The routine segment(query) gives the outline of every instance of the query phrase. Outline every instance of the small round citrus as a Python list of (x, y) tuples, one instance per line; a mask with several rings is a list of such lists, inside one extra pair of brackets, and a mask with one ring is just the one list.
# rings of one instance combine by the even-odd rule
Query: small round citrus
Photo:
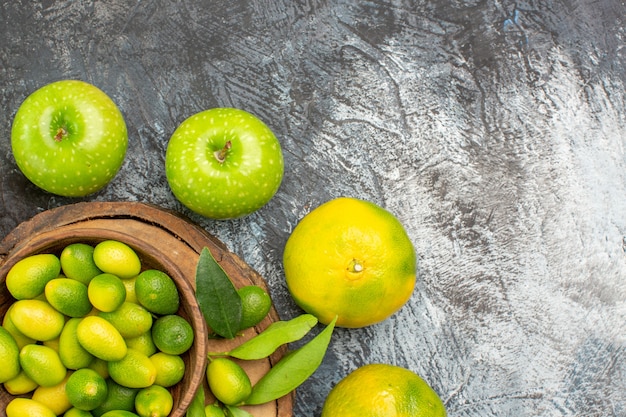
[(138, 415), (133, 412), (125, 410), (111, 410), (101, 415), (100, 417), (139, 417)]
[(75, 370), (86, 367), (92, 362), (94, 356), (85, 349), (79, 342), (77, 334), (77, 329), (82, 319), (80, 318), (71, 318), (66, 323), (59, 338), (58, 354), (62, 362), (66, 368)]
[(241, 329), (245, 329), (254, 326), (263, 320), (270, 310), (272, 305), (271, 299), (268, 293), (262, 288), (256, 285), (248, 285), (237, 290), (242, 302), (242, 308)]
[(81, 320), (76, 329), (76, 335), (79, 342), (84, 349), (94, 356), (105, 361), (113, 361), (123, 359), (127, 352), (127, 347), (125, 341), (117, 329), (109, 322), (103, 318), (98, 316), (87, 316)]
[(114, 275), (109, 273), (103, 273), (93, 278), (88, 285), (88, 298), (92, 305), (97, 309), (104, 312), (110, 312), (115, 310), (126, 300), (126, 289), (121, 279)]
[(165, 388), (159, 385), (152, 385), (152, 386), (142, 389), (137, 394), (135, 400), (135, 410), (140, 417), (165, 417), (169, 415), (173, 407), (173, 398), (170, 392)]
[(119, 410), (134, 411), (135, 407), (135, 398), (139, 389), (135, 388), (128, 388), (117, 383), (111, 378), (106, 378), (107, 386), (107, 396), (103, 403), (102, 403), (92, 411), (94, 416), (100, 416), (108, 411)]
[(99, 313), (100, 317), (104, 318), (112, 324), (120, 333), (125, 339), (137, 337), (147, 332), (151, 329), (153, 321), (152, 314), (139, 304), (128, 302), (123, 302), (118, 308), (110, 312), (103, 312)]
[(53, 348), (41, 345), (31, 344), (23, 347), (20, 352), (19, 357), (21, 367), (28, 377), (41, 386), (48, 387), (56, 385), (62, 382), (67, 374), (67, 370), (60, 359), (58, 354)]
[(331, 390), (324, 403), (321, 417), (446, 417), (445, 407), (437, 394), (420, 376), (405, 368), (388, 364), (370, 364), (358, 368), (343, 379)]
[(56, 414), (47, 406), (38, 402), (28, 398), (15, 398), (10, 401), (5, 410), (6, 414), (6, 417), (56, 417)]
[(79, 409), (88, 411), (96, 408), (104, 402), (107, 397), (107, 385), (105, 379), (92, 369), (87, 368), (83, 368), (72, 373), (68, 379), (65, 388), (68, 399), (72, 406)]
[(153, 384), (156, 378), (156, 368), (148, 356), (134, 349), (128, 349), (128, 353), (121, 360), (108, 362), (108, 369), (110, 377), (116, 382), (121, 385), (130, 388), (144, 388)]
[(0, 368), (0, 383), (3, 383), (17, 377), (21, 370), (19, 362), (19, 348), (16, 341), (10, 333), (2, 327), (0, 327), (0, 362), (2, 365)]
[(39, 254), (29, 256), (20, 260), (8, 271), (5, 282), (8, 290), (14, 298), (18, 300), (35, 298), (43, 293), (47, 282), (59, 276), (61, 267), (58, 257), (52, 254)]
[(125, 339), (128, 348), (131, 348), (141, 352), (147, 356), (150, 356), (159, 351), (153, 341), (151, 331), (149, 331), (139, 336)]
[(36, 388), (31, 397), (34, 400), (49, 407), (57, 416), (61, 415), (71, 408), (72, 406), (67, 395), (65, 390), (67, 381), (69, 378), (70, 374), (68, 373), (62, 382), (56, 385), (48, 387), (40, 386)]
[(103, 272), (96, 265), (93, 259), (94, 247), (84, 243), (73, 243), (75, 244), (70, 244), (63, 249), (59, 257), (61, 265), (61, 269), (66, 277), (79, 281), (86, 285), (87, 285), (92, 278), (102, 273)]
[(238, 405), (251, 395), (251, 383), (249, 378), (244, 369), (236, 362), (228, 358), (219, 357), (211, 360), (208, 364), (206, 374), (209, 387), (216, 398), (223, 403), (229, 405)]
[(93, 414), (89, 411), (83, 410), (77, 409), (79, 408), (72, 407), (63, 414), (63, 417), (93, 417)]
[(153, 363), (157, 371), (156, 378), (154, 384), (165, 387), (169, 387), (175, 385), (183, 379), (185, 371), (185, 363), (181, 356), (167, 354), (163, 352), (158, 352), (149, 357)]
[(3, 385), (7, 392), (12, 395), (17, 396), (21, 395), (26, 394), (36, 389), (39, 385), (29, 377), (26, 374), (22, 369), (19, 374), (14, 378), (3, 383)]
[(154, 323), (152, 329), (152, 337), (156, 347), (161, 351), (173, 355), (180, 355), (187, 351), (193, 345), (194, 335), (193, 329), (189, 322), (182, 317), (177, 315), (167, 315), (158, 318)]
[(94, 249), (93, 259), (97, 267), (104, 272), (115, 275), (122, 279), (131, 278), (139, 274), (141, 267), (141, 262), (136, 252), (131, 247), (124, 243), (114, 240), (107, 240), (97, 244)]
[(143, 272), (136, 277), (135, 282), (135, 295), (139, 303), (154, 314), (165, 315), (176, 313), (179, 307), (179, 294), (176, 285), (170, 276), (163, 272), (158, 270), (150, 269)]
[(218, 402), (214, 402), (216, 403), (209, 404), (205, 406), (205, 416), (208, 417), (225, 417), (226, 414)]
[(88, 290), (86, 285), (79, 281), (68, 278), (54, 278), (46, 284), (44, 293), (47, 301), (57, 310), (67, 316), (72, 317), (82, 317), (88, 314), (91, 310), (92, 306), (88, 297)]
[(384, 320), (403, 306), (412, 294), (416, 278), (416, 256), (413, 245), (399, 220), (388, 211), (373, 203), (353, 198), (341, 197), (322, 204), (303, 218), (295, 228), (286, 243), (283, 259), (287, 286), (296, 303), (307, 312), (316, 316), (321, 323), (327, 324), (338, 315), (336, 325), (342, 327), (364, 327)]
[(47, 341), (55, 339), (59, 336), (65, 323), (65, 319), (63, 315), (48, 303), (39, 299), (18, 300), (12, 305), (11, 312), (11, 321), (20, 332), (28, 337), (38, 341)]
[(12, 335), (17, 344), (20, 349), (24, 346), (28, 344), (35, 343), (35, 339), (26, 336), (16, 327), (11, 318), (11, 312), (14, 307), (14, 304), (11, 304), (7, 310), (3, 318), (2, 323), (2, 327)]

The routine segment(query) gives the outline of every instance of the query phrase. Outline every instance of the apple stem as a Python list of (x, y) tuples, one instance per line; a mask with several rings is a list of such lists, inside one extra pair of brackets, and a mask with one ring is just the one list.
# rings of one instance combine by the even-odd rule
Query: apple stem
[(56, 135), (54, 136), (54, 140), (57, 142), (61, 142), (64, 137), (67, 136), (67, 131), (64, 127), (60, 127), (57, 131)]
[(228, 150), (232, 147), (232, 143), (229, 139), (225, 144), (223, 148), (219, 150), (214, 152), (215, 157), (218, 161), (218, 162), (222, 163), (225, 161)]

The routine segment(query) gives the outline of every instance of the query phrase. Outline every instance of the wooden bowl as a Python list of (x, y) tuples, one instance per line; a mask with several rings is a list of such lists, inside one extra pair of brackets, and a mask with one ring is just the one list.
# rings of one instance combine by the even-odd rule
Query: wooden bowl
[[(181, 307), (178, 314), (189, 320), (195, 332), (194, 344), (183, 357), (186, 364), (186, 372), (182, 381), (172, 388), (174, 404), (170, 417), (183, 417), (198, 388), (206, 384), (205, 372), (208, 352), (226, 351), (259, 333), (279, 318), (274, 307), (263, 321), (253, 328), (244, 331), (243, 335), (232, 340), (208, 339), (208, 330), (195, 298), (195, 271), (200, 252), (207, 247), (237, 287), (254, 284), (268, 290), (264, 279), (234, 254), (228, 251), (223, 243), (178, 214), (148, 204), (127, 202), (92, 202), (69, 205), (42, 212), (17, 227), (0, 242), (0, 321), (14, 300), (8, 292), (5, 282), (7, 272), (20, 259), (38, 253), (54, 253), (59, 255), (61, 250), (70, 243), (82, 242), (94, 245), (103, 240), (112, 239), (126, 243), (136, 251), (141, 259), (143, 267), (159, 269), (169, 274), (177, 284), (181, 298)], [(292, 417), (293, 393), (274, 402), (245, 408), (256, 417)], [(266, 360), (240, 362), (254, 383), (287, 352), (285, 346)], [(4, 388), (0, 386), (0, 411), (14, 398)], [(213, 400), (209, 394), (207, 403)]]

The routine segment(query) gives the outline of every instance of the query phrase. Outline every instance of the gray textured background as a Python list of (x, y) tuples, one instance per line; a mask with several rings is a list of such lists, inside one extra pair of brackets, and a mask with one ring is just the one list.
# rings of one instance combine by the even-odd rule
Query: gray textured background
[[(190, 216), (266, 277), (279, 313), (285, 318), (300, 313), (285, 289), (281, 261), (283, 245), (298, 220), (322, 202), (341, 195), (365, 198), (389, 208), (405, 225), (419, 255), (419, 279), (411, 301), (388, 321), (365, 329), (337, 331), (323, 366), (297, 393), (294, 416), (318, 416), (329, 389), (356, 366), (376, 361), (406, 366), (423, 376), (440, 394), (452, 416), (626, 416), (626, 4), (619, 0), (414, 0), (374, 0), (86, 1), (16, 0), (0, 6), (0, 236), (42, 210), (78, 201), (57, 197), (38, 190), (20, 174), (10, 151), (11, 120), (25, 96), (50, 81), (76, 77), (101, 87), (120, 106), (129, 127), (131, 145), (121, 172), (105, 190), (81, 200), (146, 201)], [(215, 106), (231, 106), (249, 110), (267, 123), (282, 142), (286, 165), (285, 179), (277, 195), (265, 208), (241, 220), (216, 222), (189, 213), (171, 195), (163, 172), (166, 143), (176, 126), (193, 113)]]

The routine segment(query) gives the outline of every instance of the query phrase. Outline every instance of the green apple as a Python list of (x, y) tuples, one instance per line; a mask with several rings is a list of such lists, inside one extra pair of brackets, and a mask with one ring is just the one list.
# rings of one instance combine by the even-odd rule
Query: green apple
[(61, 80), (47, 85), (30, 94), (18, 109), (13, 122), (11, 136), (12, 151), (18, 167), (29, 180), (42, 189), (61, 196), (76, 197), (88, 195), (104, 187), (118, 172), (123, 162), (128, 144), (128, 136), (125, 121), (118, 107), (103, 91), (88, 83), (77, 80)]
[(200, 112), (183, 121), (173, 134), (167, 146), (165, 162), (167, 179), (171, 189), (176, 198), (191, 210), (208, 218), (221, 219), (230, 219), (245, 216), (264, 206), (276, 193), (281, 183), (284, 170), (284, 163), (280, 143), (270, 129), (257, 117), (243, 110), (231, 108), (215, 108)]

